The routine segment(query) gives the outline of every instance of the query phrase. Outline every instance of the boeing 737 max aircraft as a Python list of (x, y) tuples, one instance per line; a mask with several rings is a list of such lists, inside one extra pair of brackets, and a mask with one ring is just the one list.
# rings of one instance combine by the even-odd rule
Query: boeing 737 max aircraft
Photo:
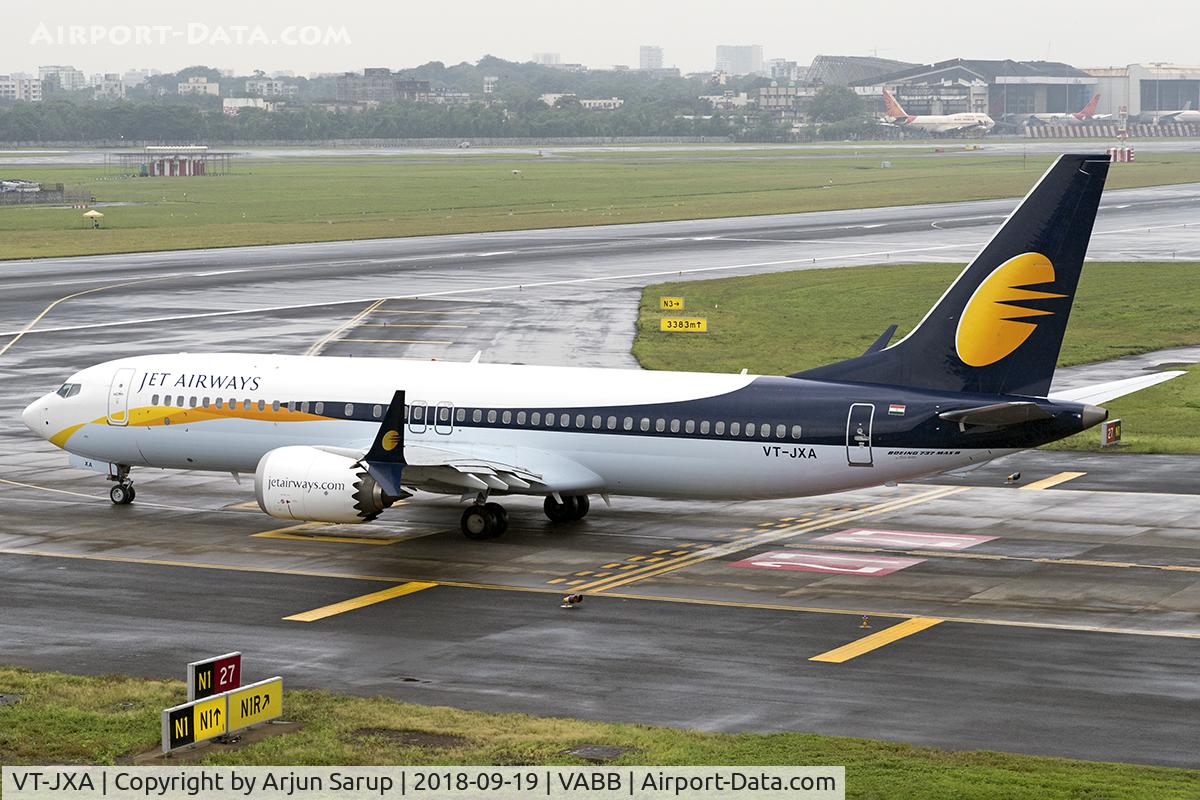
[(281, 519), (365, 523), (417, 489), (462, 496), (462, 530), (471, 539), (500, 535), (508, 517), (496, 498), (511, 495), (543, 496), (546, 515), (558, 522), (579, 519), (589, 511), (589, 496), (631, 495), (707, 499), (786, 498), (856, 489), (960, 468), (1077, 433), (1107, 418), (1098, 404), (1182, 373), (1161, 373), (1047, 396), (1109, 164), (1107, 156), (1063, 155), (1051, 168), (910, 334), (887, 347), (886, 335), (861, 357), (788, 376), (684, 373), (374, 359), (231, 354), (139, 354), (84, 369), (24, 409), (27, 427), (71, 454), (71, 464), (108, 473), (113, 503), (126, 504), (136, 496), (129, 470), (138, 467), (254, 473), (257, 499), (264, 512)]

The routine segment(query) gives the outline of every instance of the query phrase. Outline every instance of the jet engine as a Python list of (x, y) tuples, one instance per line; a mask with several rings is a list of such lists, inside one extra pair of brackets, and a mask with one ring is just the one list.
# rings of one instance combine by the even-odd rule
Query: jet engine
[(353, 458), (308, 446), (286, 446), (269, 451), (261, 459), (256, 469), (255, 488), (258, 504), (265, 513), (278, 519), (353, 524), (371, 521), (400, 498), (387, 496), (361, 464)]

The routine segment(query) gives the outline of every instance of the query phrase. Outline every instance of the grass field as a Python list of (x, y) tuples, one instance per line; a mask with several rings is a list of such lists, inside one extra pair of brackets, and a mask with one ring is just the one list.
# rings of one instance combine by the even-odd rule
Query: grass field
[[(733, 373), (745, 368), (759, 374), (784, 374), (858, 355), (890, 324), (898, 323), (897, 340), (919, 320), (961, 269), (960, 265), (914, 264), (811, 270), (705, 281), (668, 283), (648, 287), (643, 291), (633, 352), (644, 368)], [(1088, 263), (1083, 272), (1060, 357), (1060, 366), (1083, 364), (1170, 347), (1200, 343), (1200, 262), (1110, 263)], [(1200, 371), (1107, 404), (1113, 415), (1123, 418), (1124, 452), (1200, 452)], [(659, 296), (684, 296), (687, 314), (708, 317), (709, 334), (662, 333), (658, 330)], [(1098, 449), (1098, 434), (1093, 430), (1054, 445), (1059, 448)], [(1136, 291), (1112, 292), (1113, 286), (1137, 286)]]
[[(478, 713), (400, 703), (389, 699), (349, 697), (306, 690), (285, 694), (285, 718), (298, 724), (291, 731), (221, 753), (197, 751), (198, 763), (260, 765), (345, 764), (585, 765), (563, 751), (586, 743), (633, 748), (615, 763), (661, 765), (846, 765), (848, 797), (860, 800), (1009, 800), (1016, 797), (1043, 800), (1122, 800), (1195, 798), (1200, 771), (1097, 763), (986, 752), (954, 752), (876, 741), (797, 733), (725, 735), (642, 726)], [(158, 746), (160, 710), (184, 701), (184, 684), (117, 676), (83, 677), (0, 668), (0, 692), (22, 695), (20, 703), (0, 706), (0, 764), (115, 763)]]
[[(429, 160), (396, 158), (295, 158), (238, 162), (237, 174), (217, 178), (118, 178), (99, 167), (5, 166), (4, 175), (86, 188), (101, 201), (133, 204), (105, 208), (104, 230), (84, 229), (78, 208), (0, 207), (0, 258), (17, 258), (571, 226), (776, 213), (1022, 196), (1051, 160), (1049, 156), (990, 155), (921, 157), (888, 154), (889, 170), (873, 158), (740, 158), (724, 160), (577, 159), (512, 157)], [(1150, 154), (1113, 170), (1108, 183), (1111, 188), (1200, 181), (1200, 154)]]

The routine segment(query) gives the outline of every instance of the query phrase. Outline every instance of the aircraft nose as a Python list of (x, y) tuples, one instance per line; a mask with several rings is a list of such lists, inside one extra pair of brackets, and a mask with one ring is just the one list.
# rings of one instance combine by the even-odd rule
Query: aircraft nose
[(33, 432), (39, 435), (44, 435), (44, 415), (43, 410), (45, 405), (43, 396), (28, 405), (24, 410), (21, 415), (23, 423)]

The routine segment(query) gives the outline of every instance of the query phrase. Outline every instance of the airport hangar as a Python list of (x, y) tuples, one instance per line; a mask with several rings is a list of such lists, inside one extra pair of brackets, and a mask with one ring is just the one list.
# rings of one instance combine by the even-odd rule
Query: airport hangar
[(848, 86), (870, 103), (878, 114), (883, 115), (882, 90), (890, 90), (910, 114), (987, 113), (996, 120), (1032, 114), (1068, 114), (1082, 109), (1094, 93), (1100, 95), (1096, 113), (1113, 121), (1123, 118), (1151, 122), (1161, 112), (1200, 107), (1200, 66), (1153, 63), (1081, 68), (1060, 62), (956, 58), (925, 65), (861, 56), (816, 55), (801, 84), (774, 83), (760, 90), (759, 104), (781, 120), (796, 121), (823, 85)]
[[(249, 487), (222, 475), (142, 472), (137, 504), (111, 507), (103, 479), (65, 468), (63, 454), (24, 430), (19, 409), (76, 369), (126, 351), (235, 350), (447, 358), (634, 367), (628, 350), (641, 286), (655, 281), (919, 258), (960, 261), (970, 256), (1012, 206), (1011, 200), (727, 220), (77, 258), (3, 265), (0, 491), (6, 511), (0, 542), (3, 661), (40, 669), (173, 676), (178, 664), (212, 652), (243, 650), (248, 670), (288, 676), (288, 682), (453, 706), (731, 730), (795, 730), (1096, 759), (1192, 766), (1200, 687), (1194, 644), (1200, 636), (1200, 459), (1034, 452), (959, 477), (803, 500), (728, 504), (617, 499), (572, 528), (551, 525), (535, 501), (510, 503), (512, 526), (503, 539), (469, 543), (458, 533), (454, 500), (415, 498), (370, 527), (290, 526), (258, 513)], [(1091, 256), (1114, 259), (1200, 258), (1196, 221), (1200, 185), (1111, 191), (1098, 220)], [(1086, 368), (1088, 382), (1200, 357), (1193, 349)], [(586, 595), (578, 609), (558, 608), (567, 592)], [(873, 648), (858, 644), (873, 632), (886, 633)], [(1016, 468), (1025, 476), (1011, 487), (1003, 477)]]

